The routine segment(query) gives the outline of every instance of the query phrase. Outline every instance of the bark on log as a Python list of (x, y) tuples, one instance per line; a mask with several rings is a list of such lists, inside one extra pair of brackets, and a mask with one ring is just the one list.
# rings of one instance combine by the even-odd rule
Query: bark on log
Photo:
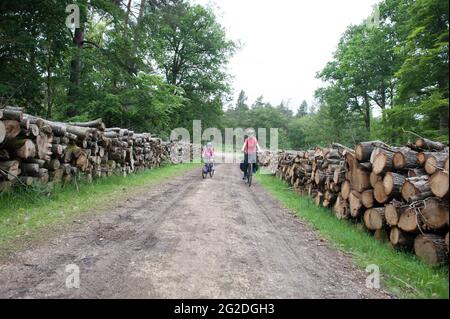
[(445, 242), (447, 253), (448, 255), (449, 253), (449, 232), (447, 232), (447, 234), (445, 236)]
[(414, 250), (416, 254), (421, 260), (430, 265), (434, 266), (442, 264), (448, 261), (448, 256), (446, 251), (446, 247), (444, 238), (440, 236), (432, 234), (424, 234), (416, 237), (414, 244)]
[(73, 122), (68, 124), (75, 126), (91, 128), (95, 128), (103, 131), (104, 129), (105, 131), (105, 126), (101, 118), (99, 118), (99, 119), (87, 122)]
[(415, 196), (417, 196), (423, 193), (428, 192), (431, 190), (430, 184), (428, 180), (428, 176), (422, 176), (418, 178), (407, 178), (401, 189), (401, 193), (403, 198), (408, 202), (411, 202), (411, 198)]
[(381, 141), (370, 141), (368, 142), (362, 142), (356, 145), (355, 152), (356, 158), (361, 162), (369, 161), (373, 150), (378, 147), (384, 147), (388, 148), (389, 146)]
[(418, 177), (422, 176), (427, 175), (426, 171), (422, 168), (414, 168), (416, 169), (412, 169), (408, 170), (408, 178), (414, 177)]
[(409, 149), (404, 149), (398, 151), (394, 153), (393, 160), (393, 164), (395, 169), (410, 169), (417, 168), (419, 164), (417, 160), (417, 152), (415, 152)]
[(420, 165), (424, 165), (429, 156), (435, 154), (432, 152), (418, 152), (416, 155), (418, 164)]
[(23, 112), (19, 110), (9, 107), (7, 107), (2, 110), (2, 119), (9, 120), (14, 120), (19, 122), (23, 120), (24, 116)]
[(445, 145), (439, 142), (432, 141), (424, 138), (418, 138), (415, 143), (416, 147), (420, 148), (421, 149), (435, 151), (442, 151), (445, 147)]
[(38, 164), (30, 163), (22, 163), (21, 166), (22, 174), (26, 176), (39, 177), (40, 177), (40, 169), (41, 169)]

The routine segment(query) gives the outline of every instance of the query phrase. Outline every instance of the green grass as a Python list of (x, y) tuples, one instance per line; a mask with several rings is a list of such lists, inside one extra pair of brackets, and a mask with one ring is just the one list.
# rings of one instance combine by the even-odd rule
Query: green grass
[(166, 166), (130, 175), (126, 177), (116, 176), (95, 180), (92, 184), (79, 184), (79, 193), (75, 184), (63, 187), (58, 186), (50, 190), (44, 185), (36, 185), (27, 189), (20, 188), (16, 191), (0, 194), (0, 255), (3, 255), (21, 246), (21, 239), (45, 236), (46, 232), (41, 230), (55, 226), (63, 226), (87, 212), (101, 211), (97, 207), (107, 208), (113, 205), (123, 198), (145, 187), (153, 185), (197, 167), (201, 164), (181, 164), (183, 165)]
[(298, 195), (284, 182), (273, 176), (257, 174), (256, 178), (263, 187), (287, 208), (295, 213), (298, 217), (307, 222), (334, 246), (338, 249), (350, 253), (356, 265), (364, 269), (371, 264), (375, 264), (379, 266), (382, 277), (382, 282), (388, 291), (401, 298), (449, 298), (449, 288), (448, 267), (433, 268), (423, 263), (412, 253), (398, 251), (374, 239), (370, 233), (356, 227), (353, 222), (338, 220), (329, 210), (316, 207), (312, 201)]

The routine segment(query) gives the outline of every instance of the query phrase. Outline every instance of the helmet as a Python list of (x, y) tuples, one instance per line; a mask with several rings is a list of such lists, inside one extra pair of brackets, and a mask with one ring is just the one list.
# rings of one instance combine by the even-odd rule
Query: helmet
[(208, 147), (206, 148), (212, 148), (213, 146), (214, 145), (210, 142), (208, 142), (206, 146)]
[(244, 132), (249, 136), (254, 136), (255, 134), (255, 133), (254, 129), (250, 128), (249, 128)]

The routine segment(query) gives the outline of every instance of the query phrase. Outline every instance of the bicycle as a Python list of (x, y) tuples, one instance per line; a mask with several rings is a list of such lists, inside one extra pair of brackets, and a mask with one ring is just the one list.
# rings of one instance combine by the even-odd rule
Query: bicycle
[(214, 169), (213, 162), (212, 160), (208, 160), (205, 164), (202, 170), (202, 176), (204, 180), (207, 176), (209, 174), (212, 179), (214, 175)]
[(253, 163), (248, 163), (246, 178), (247, 176), (247, 184), (248, 184), (250, 188), (252, 184), (253, 168)]

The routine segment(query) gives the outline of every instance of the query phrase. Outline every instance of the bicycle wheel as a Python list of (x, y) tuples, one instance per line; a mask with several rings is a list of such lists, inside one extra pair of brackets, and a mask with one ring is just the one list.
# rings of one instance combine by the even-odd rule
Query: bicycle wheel
[(205, 179), (207, 175), (207, 173), (205, 173), (205, 168), (206, 167), (202, 168), (202, 178)]
[(247, 177), (249, 187), (251, 187), (252, 183), (253, 168), (253, 164), (251, 162), (248, 166)]

